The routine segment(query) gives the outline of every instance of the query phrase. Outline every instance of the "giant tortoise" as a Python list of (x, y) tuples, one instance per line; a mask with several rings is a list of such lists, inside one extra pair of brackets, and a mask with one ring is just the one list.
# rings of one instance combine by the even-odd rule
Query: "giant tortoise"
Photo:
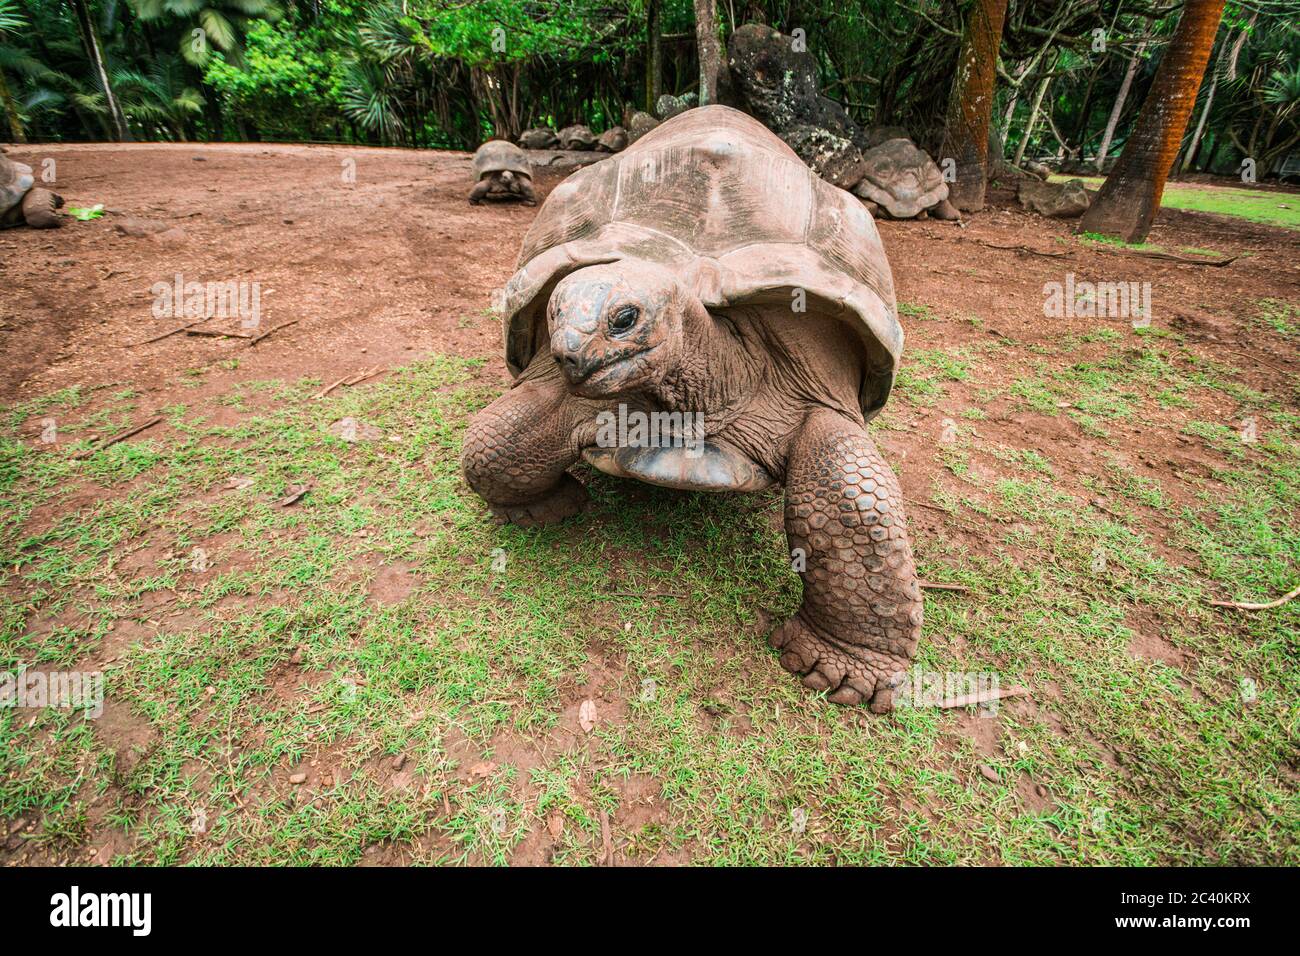
[(511, 389), (473, 417), (464, 441), (462, 465), (467, 481), (500, 519), (528, 526), (561, 520), (582, 510), (587, 492), (567, 470), (582, 457), (601, 471), (673, 488), (714, 491), (747, 491), (782, 483), (792, 566), (803, 574), (803, 606), (770, 636), (784, 666), (837, 704), (869, 701), (873, 710), (886, 711), (916, 649), (922, 622), (922, 601), (907, 534), (899, 483), (865, 428), (889, 396), (902, 344), (890, 269), (875, 224), (855, 197), (818, 179), (782, 141), (746, 114), (714, 104), (684, 112), (647, 133), (622, 153), (570, 176), (550, 194), (528, 232), (503, 300), (507, 363), (514, 379)]

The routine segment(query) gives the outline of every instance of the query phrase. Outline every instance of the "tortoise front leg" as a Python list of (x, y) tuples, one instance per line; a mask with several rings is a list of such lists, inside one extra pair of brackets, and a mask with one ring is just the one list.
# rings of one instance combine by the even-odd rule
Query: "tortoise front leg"
[(469, 485), (485, 499), (498, 519), (529, 527), (557, 522), (580, 512), (589, 497), (582, 485), (566, 471), (581, 455), (577, 436), (585, 420), (595, 420), (593, 415), (567, 392), (562, 375), (550, 353), (540, 352), (510, 390), (478, 413), (470, 422), (463, 442), (462, 468)]
[(39, 187), (29, 190), (23, 200), (21, 208), (26, 223), (33, 228), (57, 228), (63, 226), (63, 220), (57, 210), (63, 205), (62, 197), (48, 190)]
[(535, 191), (530, 179), (526, 177), (521, 176), (518, 181), (519, 189), (525, 205), (536, 206), (537, 202)]
[(781, 651), (781, 664), (814, 689), (828, 691), (830, 701), (847, 705), (869, 700), (873, 711), (884, 712), (892, 709), (892, 693), (915, 654), (922, 624), (922, 600), (905, 525), (899, 484), (861, 424), (828, 409), (811, 412), (792, 444), (787, 464), (785, 522), (791, 549), (802, 549), (805, 562), (803, 604), (797, 614), (774, 632), (769, 642)]

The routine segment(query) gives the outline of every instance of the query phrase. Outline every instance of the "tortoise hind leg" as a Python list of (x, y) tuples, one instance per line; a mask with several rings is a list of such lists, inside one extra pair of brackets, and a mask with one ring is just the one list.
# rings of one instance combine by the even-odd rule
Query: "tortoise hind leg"
[(790, 549), (801, 549), (805, 560), (803, 605), (798, 613), (774, 632), (769, 642), (781, 651), (781, 664), (814, 689), (827, 691), (831, 701), (848, 705), (869, 700), (873, 711), (884, 712), (892, 709), (892, 693), (915, 654), (922, 623), (922, 600), (906, 530), (898, 481), (868, 436), (864, 425), (827, 409), (811, 412), (792, 444), (787, 465), (785, 518)]
[(25, 196), (22, 203), (23, 216), (27, 224), (34, 228), (56, 228), (63, 226), (63, 220), (57, 210), (64, 204), (62, 197), (48, 190), (41, 188), (32, 188)]
[(484, 498), (500, 521), (531, 527), (557, 522), (580, 512), (589, 498), (584, 487), (565, 470), (578, 460), (580, 452), (575, 432), (583, 414), (567, 391), (558, 368), (548, 352), (540, 352), (511, 389), (477, 414), (470, 422), (463, 442), (462, 469), (469, 485)]

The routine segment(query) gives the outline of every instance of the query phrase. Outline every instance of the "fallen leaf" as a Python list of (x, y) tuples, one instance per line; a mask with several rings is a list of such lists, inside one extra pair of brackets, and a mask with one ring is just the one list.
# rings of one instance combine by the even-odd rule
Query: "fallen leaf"
[(584, 732), (590, 733), (594, 727), (597, 721), (596, 707), (593, 700), (587, 699), (581, 704), (578, 715), (579, 723)]
[(548, 823), (548, 829), (553, 839), (558, 840), (564, 832), (564, 817), (561, 812), (557, 811), (550, 816)]
[(484, 761), (472, 766), (469, 771), (471, 778), (476, 779), (485, 779), (491, 776), (495, 772), (497, 765), (491, 761)]

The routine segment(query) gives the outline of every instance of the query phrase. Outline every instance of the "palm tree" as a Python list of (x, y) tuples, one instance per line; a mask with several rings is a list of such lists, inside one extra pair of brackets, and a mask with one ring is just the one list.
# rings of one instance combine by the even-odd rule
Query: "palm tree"
[(181, 64), (175, 55), (160, 55), (145, 74), (137, 70), (123, 69), (114, 72), (113, 80), (122, 97), (124, 111), (130, 119), (144, 126), (160, 124), (167, 128), (176, 141), (186, 141), (186, 120), (201, 112), (205, 100), (198, 90), (183, 83)]
[(949, 198), (960, 210), (977, 211), (983, 208), (987, 175), (988, 134), (993, 104), (997, 62), (1008, 0), (975, 0), (968, 14), (957, 64), (957, 71), (949, 101), (945, 129), (944, 156), (955, 158), (957, 179), (951, 184)]
[(1193, 108), (1220, 22), (1225, 0), (1187, 0), (1176, 30), (1166, 50), (1134, 128), (1116, 164), (1080, 224), (1081, 231), (1120, 236), (1131, 243), (1145, 240), (1161, 201), (1164, 187), (1181, 144), (1188, 119)]
[(280, 7), (272, 0), (131, 0), (132, 7), (139, 18), (146, 22), (170, 19), (181, 21), (184, 28), (179, 41), (179, 52), (189, 64), (199, 69), (206, 66), (216, 49), (234, 62), (242, 62), (243, 38), (252, 19), (276, 21), (283, 15)]
[[(4, 44), (0, 44), (0, 100), (3, 104), (13, 142), (22, 143), (26, 141), (19, 113), (5, 77), (4, 68), (10, 64), (12, 56), (17, 56), (17, 51)], [(6, 40), (8, 34), (26, 26), (27, 22), (18, 9), (15, 0), (0, 0), (0, 41)]]

